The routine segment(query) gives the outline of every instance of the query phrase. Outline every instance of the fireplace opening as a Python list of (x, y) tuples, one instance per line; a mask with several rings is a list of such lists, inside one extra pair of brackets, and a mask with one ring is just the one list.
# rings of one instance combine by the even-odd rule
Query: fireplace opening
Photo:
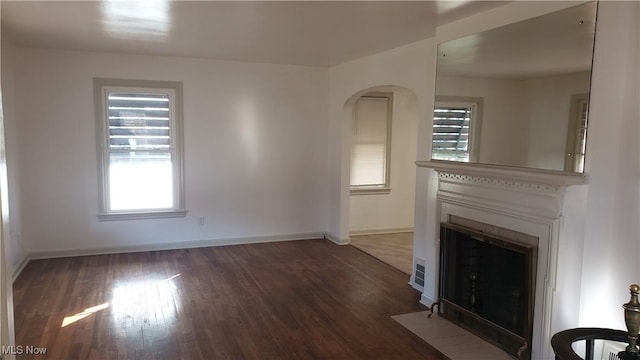
[(530, 359), (533, 321), (533, 297), (534, 297), (536, 246), (523, 243), (501, 236), (450, 223), (442, 223), (440, 230), (440, 281), (438, 310), (440, 315), (466, 328), (520, 359)]

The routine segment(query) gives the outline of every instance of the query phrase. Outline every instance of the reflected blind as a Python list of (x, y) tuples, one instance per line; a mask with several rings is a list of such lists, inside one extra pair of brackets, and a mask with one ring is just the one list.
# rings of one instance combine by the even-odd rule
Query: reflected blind
[(460, 104), (462, 105), (449, 105), (451, 106), (438, 105), (434, 108), (432, 150), (432, 158), (442, 160), (469, 161), (469, 152), (470, 130), (471, 122), (474, 106), (472, 105)]

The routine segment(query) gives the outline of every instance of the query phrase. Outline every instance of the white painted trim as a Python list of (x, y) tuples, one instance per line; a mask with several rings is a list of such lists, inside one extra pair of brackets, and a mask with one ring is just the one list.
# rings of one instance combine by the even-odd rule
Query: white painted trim
[[(96, 129), (96, 134), (99, 195), (98, 201), (99, 221), (149, 218), (184, 217), (186, 212), (184, 185), (184, 138), (183, 123), (183, 84), (179, 81), (163, 81), (103, 78), (97, 77), (93, 79), (94, 95), (94, 106)], [(109, 187), (109, 157), (112, 151), (109, 146), (108, 140), (109, 128), (107, 102), (108, 93), (113, 90), (136, 91), (159, 93), (168, 95), (170, 99), (170, 111), (169, 118), (171, 135), (170, 136), (170, 147), (165, 151), (171, 154), (172, 172), (172, 183), (173, 208), (157, 211), (157, 209), (148, 209), (149, 215), (143, 216), (146, 211), (113, 211), (110, 204)], [(108, 214), (115, 214), (109, 219)]]
[[(552, 316), (556, 292), (557, 266), (564, 194), (568, 186), (576, 184), (575, 181), (581, 177), (586, 180), (581, 174), (557, 173), (523, 170), (504, 169), (484, 166), (449, 164), (441, 165), (439, 161), (434, 167), (438, 173), (437, 209), (439, 221), (447, 222), (450, 214), (531, 235), (538, 239), (536, 284), (534, 299), (533, 329), (531, 349), (533, 358), (548, 358), (553, 356), (549, 341), (553, 331)], [(437, 270), (433, 275), (432, 281), (438, 282)], [(440, 243), (436, 239), (436, 249)]]
[[(480, 151), (479, 140), (481, 137), (482, 122), (484, 105), (484, 97), (456, 96), (450, 96), (436, 95), (434, 109), (437, 107), (450, 107), (463, 106), (472, 109), (470, 119), (471, 119), (468, 137), (469, 142), (467, 151), (469, 155), (469, 161), (472, 163), (476, 163), (480, 157)], [(432, 152), (432, 159), (433, 157), (433, 150)], [(455, 152), (460, 152), (459, 150)]]
[(350, 195), (354, 196), (365, 195), (383, 195), (390, 194), (392, 189), (391, 187), (369, 188), (367, 188), (363, 186), (359, 187), (351, 187), (350, 190)]
[(324, 236), (324, 238), (338, 245), (347, 245), (351, 243), (350, 238), (342, 239), (330, 233), (325, 233)]
[(431, 299), (424, 294), (422, 294), (419, 303), (425, 306), (430, 307), (431, 307), (434, 302), (435, 304), (435, 300)]
[(262, 243), (301, 240), (321, 239), (325, 237), (325, 233), (303, 233), (301, 234), (292, 234), (268, 236), (252, 237), (224, 238), (183, 242), (175, 242), (134, 246), (113, 247), (97, 249), (69, 250), (55, 251), (33, 252), (28, 255), (29, 260), (66, 257), (110, 254), (139, 252), (169, 250), (220, 246)]
[(99, 221), (113, 221), (134, 220), (149, 219), (170, 218), (185, 217), (188, 211), (186, 210), (180, 210), (176, 211), (157, 211), (135, 212), (130, 212), (116, 213), (116, 212), (100, 214), (97, 215)]
[(424, 287), (419, 285), (418, 284), (414, 282), (414, 274), (412, 274), (408, 283), (412, 288), (422, 293), (424, 292)]
[(416, 166), (421, 167), (431, 168), (441, 173), (447, 173), (456, 174), (461, 176), (476, 177), (492, 179), (498, 179), (504, 181), (514, 181), (520, 184), (530, 184), (534, 185), (538, 184), (556, 187), (574, 185), (580, 185), (588, 183), (588, 179), (585, 174), (565, 172), (561, 171), (533, 169), (503, 166), (485, 164), (459, 163), (447, 161), (432, 160), (430, 161), (416, 161)]
[(13, 269), (12, 274), (12, 283), (13, 283), (24, 269), (28, 263), (31, 259), (30, 255), (25, 255), (15, 268)]
[[(338, 245), (348, 245), (351, 239), (339, 239), (329, 233), (302, 233), (300, 234), (290, 234), (274, 236), (247, 237), (214, 239), (184, 242), (175, 242), (156, 244), (150, 244), (138, 246), (128, 246), (93, 249), (52, 251), (32, 252), (26, 254), (17, 267), (13, 270), (12, 281), (15, 281), (20, 274), (31, 260), (80, 256), (85, 256), (137, 252), (170, 250), (234, 245), (291, 241), (318, 239), (326, 239)], [(415, 289), (417, 284), (411, 284)]]
[(396, 233), (413, 232), (415, 228), (411, 227), (404, 227), (400, 228), (392, 228), (380, 229), (358, 230), (350, 231), (350, 236), (364, 235), (387, 234)]

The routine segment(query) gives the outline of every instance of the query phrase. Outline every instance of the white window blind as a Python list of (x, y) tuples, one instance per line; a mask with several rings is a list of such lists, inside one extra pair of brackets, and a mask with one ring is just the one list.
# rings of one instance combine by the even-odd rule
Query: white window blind
[(432, 159), (468, 162), (475, 157), (473, 145), (473, 137), (478, 135), (478, 131), (474, 131), (478, 126), (477, 121), (479, 109), (479, 102), (459, 102), (436, 102), (433, 118), (432, 155)]
[(351, 187), (364, 189), (369, 188), (375, 189), (380, 188), (388, 188), (389, 173), (390, 125), (391, 96), (363, 96), (356, 103), (354, 112), (351, 160)]
[(170, 128), (170, 99), (168, 94), (152, 94), (110, 91), (108, 95), (109, 135), (110, 150), (120, 150), (124, 149), (134, 151), (144, 149), (171, 149)]

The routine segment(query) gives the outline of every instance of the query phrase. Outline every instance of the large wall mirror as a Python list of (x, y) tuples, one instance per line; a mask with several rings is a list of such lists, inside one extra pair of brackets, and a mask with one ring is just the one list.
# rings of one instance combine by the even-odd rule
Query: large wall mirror
[(583, 172), (588, 116), (588, 105), (597, 5), (596, 2), (587, 2), (544, 15), (439, 44), (437, 64), (432, 159), (478, 163), (572, 172)]

